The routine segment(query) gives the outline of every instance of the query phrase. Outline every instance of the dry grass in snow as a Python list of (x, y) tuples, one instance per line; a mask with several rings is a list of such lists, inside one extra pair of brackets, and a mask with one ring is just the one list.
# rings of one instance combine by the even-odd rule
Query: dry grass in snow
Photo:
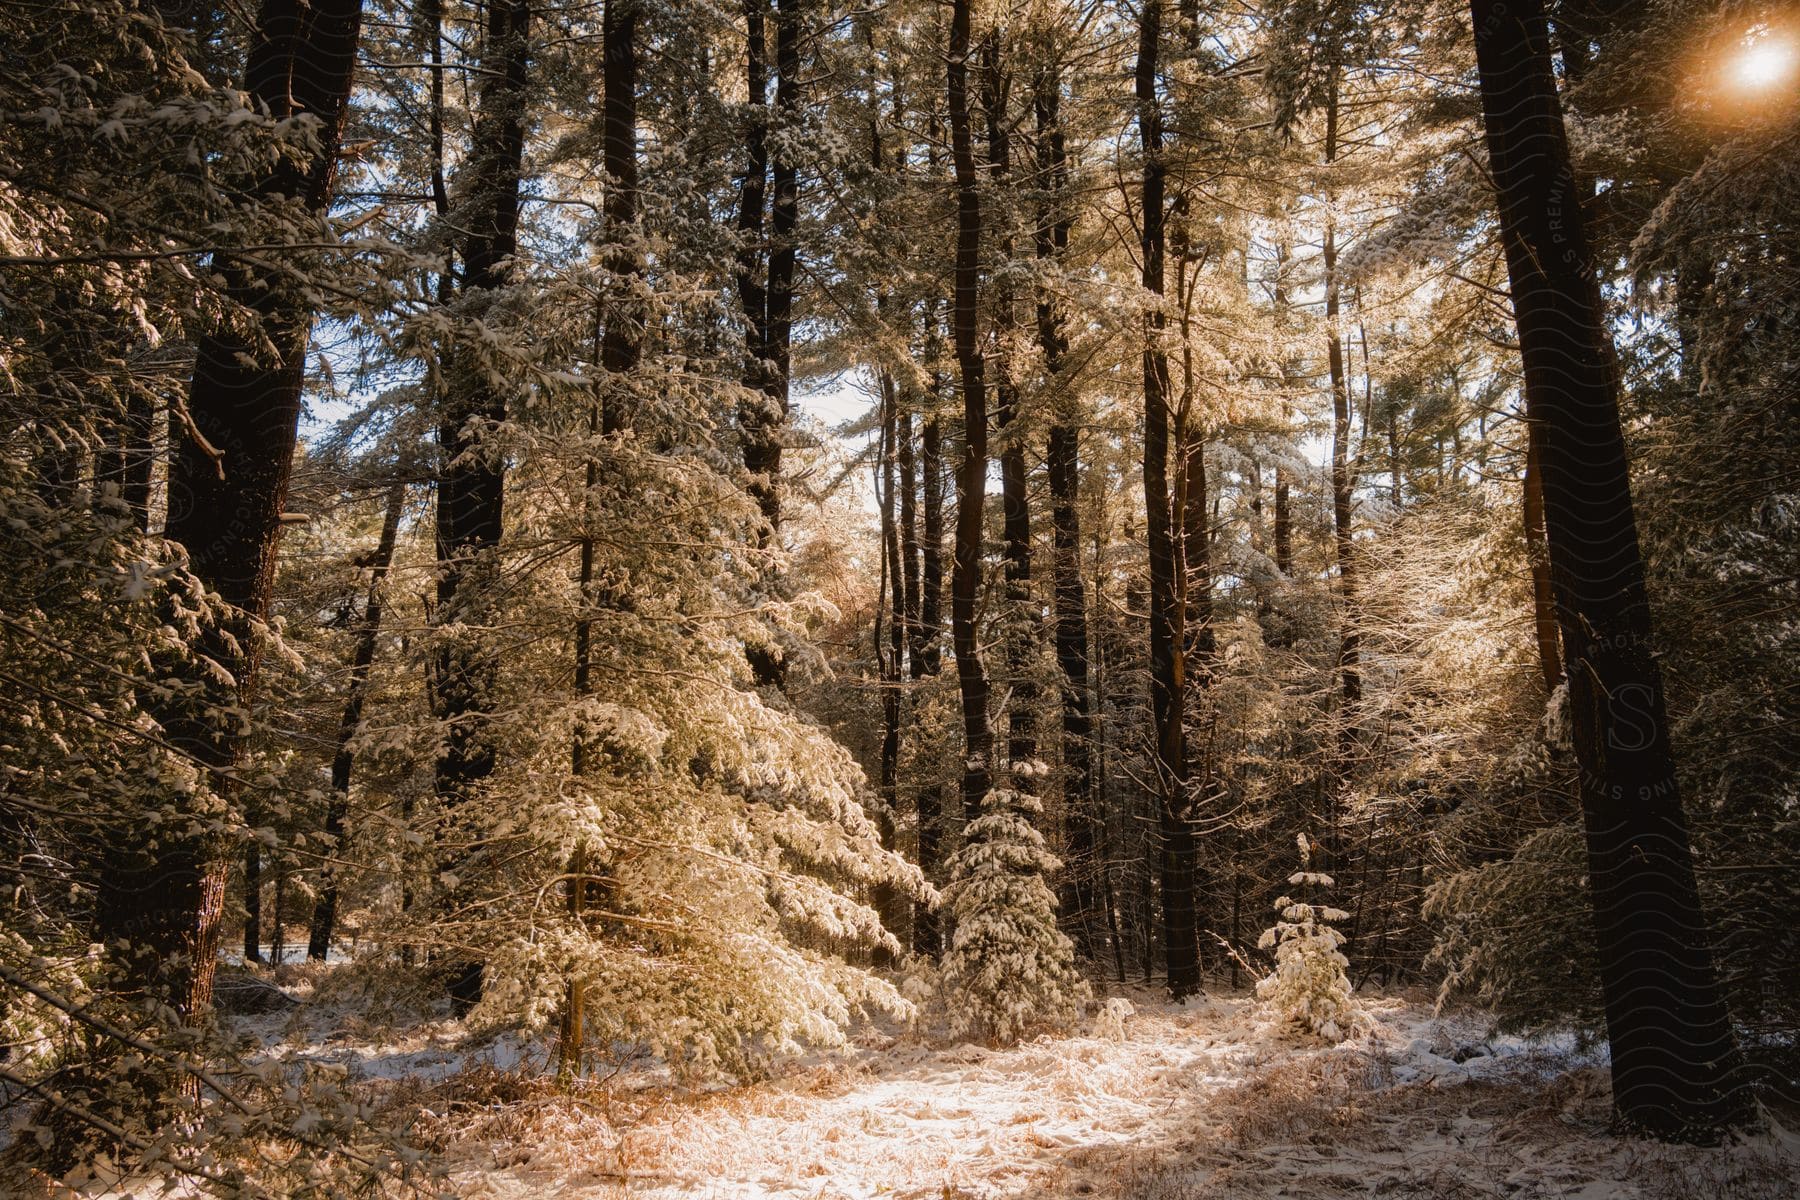
[(1535, 1050), (1513, 1040), (1483, 1041), (1476, 1021), (1434, 1020), (1416, 998), (1373, 999), (1374, 1033), (1340, 1048), (1296, 1046), (1266, 1031), (1247, 997), (1213, 997), (1180, 1007), (1138, 995), (1123, 1040), (1091, 1036), (1047, 1038), (1003, 1050), (873, 1034), (847, 1059), (796, 1064), (767, 1082), (715, 1091), (678, 1089), (663, 1078), (626, 1072), (568, 1094), (540, 1079), (478, 1066), (410, 1093), (428, 1111), (421, 1124), (454, 1163), (453, 1188), (467, 1197), (829, 1198), (1098, 1197), (1169, 1200), (1191, 1197), (1554, 1197), (1785, 1198), (1800, 1193), (1800, 1140), (1778, 1130), (1721, 1150), (1672, 1147), (1609, 1135), (1605, 1069), (1564, 1046)]

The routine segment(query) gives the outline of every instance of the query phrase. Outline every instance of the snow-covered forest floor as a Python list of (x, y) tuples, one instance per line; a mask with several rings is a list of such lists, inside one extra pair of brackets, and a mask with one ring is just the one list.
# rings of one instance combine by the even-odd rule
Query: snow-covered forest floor
[(1563, 1039), (1537, 1044), (1486, 1036), (1478, 1014), (1432, 1016), (1428, 997), (1413, 992), (1364, 997), (1372, 1029), (1341, 1046), (1300, 1045), (1271, 1031), (1246, 993), (1215, 993), (1180, 1006), (1137, 990), (1121, 1036), (1093, 1020), (1077, 1033), (996, 1050), (915, 1031), (866, 1029), (849, 1052), (779, 1064), (768, 1079), (742, 1085), (684, 1085), (643, 1058), (606, 1067), (571, 1092), (556, 1088), (543, 1071), (549, 1045), (470, 1035), (453, 1021), (413, 1016), (335, 967), (324, 976), (289, 975), (311, 999), (284, 1013), (235, 1018), (241, 1033), (280, 1055), (338, 1064), (451, 1164), (450, 1190), (467, 1197), (966, 1197), (1486, 1197), (1792, 1197), (1800, 1185), (1800, 1137), (1779, 1129), (1722, 1149), (1680, 1148), (1610, 1135), (1605, 1060)]

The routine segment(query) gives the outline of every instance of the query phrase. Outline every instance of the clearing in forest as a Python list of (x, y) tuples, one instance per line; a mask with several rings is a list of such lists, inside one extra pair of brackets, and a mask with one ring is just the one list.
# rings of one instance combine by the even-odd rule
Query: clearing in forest
[(287, 1040), (298, 1056), (343, 1064), (396, 1105), (421, 1110), (415, 1129), (451, 1163), (451, 1190), (464, 1197), (846, 1198), (1053, 1197), (1554, 1197), (1787, 1198), (1800, 1178), (1800, 1139), (1780, 1129), (1719, 1149), (1670, 1146), (1611, 1134), (1605, 1050), (1583, 1051), (1568, 1037), (1538, 1043), (1486, 1036), (1478, 1013), (1435, 1017), (1422, 993), (1366, 997), (1372, 1031), (1340, 1046), (1300, 1045), (1271, 1031), (1248, 995), (1215, 994), (1180, 1005), (1137, 991), (1121, 1039), (1094, 1028), (999, 1049), (947, 1040), (924, 1031), (865, 1031), (848, 1053), (787, 1062), (763, 1082), (686, 1087), (643, 1061), (606, 1069), (571, 1092), (559, 1091), (542, 1072), (547, 1045), (469, 1039), (455, 1023), (426, 1021), (376, 1034), (363, 1017), (322, 1000), (283, 1018), (248, 1019), (245, 1031)]

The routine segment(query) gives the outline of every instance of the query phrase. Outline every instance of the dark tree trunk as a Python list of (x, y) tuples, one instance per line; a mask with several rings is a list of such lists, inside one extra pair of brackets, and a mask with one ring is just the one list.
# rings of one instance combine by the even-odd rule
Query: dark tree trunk
[[(1183, 720), (1193, 727), (1185, 736), (1190, 821), (1210, 818), (1219, 799), (1215, 786), (1213, 758), (1214, 715), (1211, 694), (1217, 658), (1213, 614), (1211, 555), (1211, 525), (1207, 503), (1206, 444), (1204, 429), (1196, 408), (1191, 344), (1187, 328), (1189, 318), (1184, 299), (1182, 318), (1184, 381), (1177, 440), (1182, 458), (1173, 508), (1180, 517), (1181, 547), (1179, 561), (1184, 608), (1184, 684), (1190, 695), (1183, 708)], [(1206, 875), (1200, 867), (1200, 846), (1193, 847), (1192, 883), (1196, 950), (1201, 959), (1199, 929), (1204, 921), (1210, 921)]]
[(775, 351), (770, 326), (770, 297), (763, 266), (766, 250), (766, 212), (769, 168), (768, 139), (770, 120), (767, 91), (767, 21), (769, 0), (743, 0), (746, 23), (746, 84), (745, 169), (740, 186), (737, 225), (740, 241), (737, 257), (736, 287), (746, 320), (746, 357), (743, 382), (747, 392), (738, 416), (750, 493), (757, 501), (771, 534), (780, 519), (776, 477), (779, 467), (779, 423), (771, 404)]
[[(339, 860), (343, 855), (354, 756), (351, 744), (360, 728), (369, 679), (378, 647), (383, 612), (382, 591), (392, 563), (405, 497), (405, 484), (396, 482), (389, 488), (381, 533), (372, 559), (364, 613), (354, 650), (344, 709), (341, 717), (332, 769), (332, 790), (323, 825), (330, 853)], [(326, 960), (334, 933), (339, 895), (338, 867), (329, 861), (322, 871), (309, 934), (308, 958), (319, 961)]]
[(1388, 442), (1391, 474), (1390, 489), (1390, 502), (1397, 512), (1403, 505), (1403, 466), (1399, 443), (1398, 405), (1389, 409), (1387, 424)]
[[(1341, 852), (1341, 823), (1345, 817), (1357, 744), (1356, 729), (1362, 693), (1360, 663), (1360, 612), (1358, 604), (1356, 550), (1353, 533), (1353, 475), (1350, 456), (1351, 420), (1349, 380), (1340, 330), (1341, 300), (1336, 221), (1332, 213), (1333, 199), (1328, 190), (1322, 249), (1328, 368), (1333, 410), (1333, 428), (1331, 468), (1334, 547), (1338, 570), (1342, 625), (1337, 662), (1341, 691), (1341, 704), (1326, 801), (1323, 870), (1331, 871), (1339, 868)], [(1326, 125), (1324, 159), (1328, 169), (1337, 161), (1339, 147), (1340, 98), (1339, 94), (1340, 68), (1333, 64), (1325, 106)]]
[[(910, 664), (914, 681), (937, 676), (941, 670), (942, 641), (943, 537), (944, 470), (940, 421), (935, 411), (923, 416), (921, 441), (922, 527), (919, 639), (921, 643)], [(940, 867), (944, 792), (936, 780), (928, 780), (918, 788), (915, 799), (918, 829), (918, 866), (927, 879), (936, 881)], [(921, 903), (914, 908), (913, 951), (934, 958), (941, 950), (937, 913)]]
[[(296, 439), (312, 310), (304, 297), (226, 255), (215, 266), (228, 279), (231, 299), (258, 317), (268, 346), (219, 334), (202, 338), (186, 409), (200, 438), (182, 437), (170, 463), (167, 537), (185, 546), (194, 575), (236, 610), (194, 648), (229, 673), (234, 687), (204, 680), (198, 701), (163, 715), (167, 740), (206, 767), (221, 773), (235, 766), (246, 732), (236, 718), (218, 719), (216, 709), (244, 705), (254, 686), (258, 649), (250, 625), (266, 616)], [(120, 969), (117, 986), (128, 993), (161, 992), (184, 1021), (198, 1019), (210, 1006), (229, 849), (214, 836), (164, 833), (153, 850), (141, 843), (112, 850), (99, 877), (95, 930)], [(303, 162), (285, 161), (253, 188), (258, 199), (286, 198), (316, 217), (325, 214), (351, 84), (362, 9), (360, 0), (265, 0), (247, 62), (244, 88), (277, 119), (308, 112), (319, 119), (315, 153)]]
[[(749, 355), (743, 383), (754, 393), (739, 415), (750, 492), (757, 501), (771, 534), (780, 528), (782, 444), (789, 406), (791, 321), (796, 263), (794, 236), (798, 213), (797, 170), (791, 154), (769, 155), (770, 118), (766, 105), (767, 74), (765, 22), (769, 0), (745, 0), (747, 102), (751, 109), (746, 134), (746, 168), (740, 190), (738, 229), (743, 238), (738, 257), (738, 291), (749, 323)], [(775, 125), (785, 133), (800, 119), (800, 0), (777, 0), (775, 20), (776, 50)], [(756, 278), (758, 260), (765, 247), (767, 255), (766, 285)], [(763, 246), (765, 197), (770, 200), (767, 245)], [(773, 196), (766, 193), (772, 168)]]
[[(448, 385), (440, 411), (439, 442), (442, 452), (437, 501), (437, 622), (479, 628), (488, 618), (504, 515), (504, 460), (491, 440), (506, 417), (506, 397), (480, 363), (464, 362), (454, 353), (446, 371)], [(465, 317), (479, 319), (511, 277), (510, 262), (516, 251), (524, 136), (530, 0), (490, 0), (482, 59), (483, 77), (469, 158), (464, 167), (471, 181), (460, 217), (466, 231), (462, 306)], [(495, 748), (487, 729), (499, 665), (495, 650), (476, 637), (440, 646), (434, 664), (435, 718), (442, 724), (444, 742), (435, 768), (435, 789), (444, 817), (452, 814), (479, 790), (495, 768)], [(449, 988), (454, 1008), (464, 1012), (481, 999), (483, 968), (479, 961), (462, 961), (449, 967)], [(445, 854), (443, 870), (466, 866), (462, 855)]]
[(1292, 568), (1292, 548), (1290, 486), (1284, 469), (1278, 464), (1275, 469), (1273, 531), (1274, 562), (1277, 569), (1284, 578), (1290, 575)]
[[(772, 154), (772, 196), (767, 301), (769, 352), (765, 392), (769, 399), (768, 418), (774, 423), (766, 461), (767, 490), (760, 498), (772, 526), (779, 529), (781, 510), (781, 444), (788, 416), (791, 378), (790, 351), (797, 257), (795, 234), (798, 217), (798, 174), (792, 152)], [(801, 16), (802, 0), (777, 0), (776, 31), (776, 127), (790, 136), (801, 122), (800, 66)], [(792, 135), (778, 143), (788, 148), (794, 144)]]
[[(740, 187), (737, 225), (740, 241), (736, 262), (736, 286), (746, 319), (745, 399), (740, 403), (739, 422), (748, 489), (765, 520), (757, 544), (772, 545), (782, 522), (781, 456), (790, 403), (792, 314), (797, 260), (794, 234), (798, 218), (798, 176), (792, 153), (770, 155), (766, 19), (769, 0), (743, 0), (746, 23), (746, 84), (748, 115), (745, 132), (745, 168)], [(801, 0), (777, 0), (774, 22), (776, 82), (774, 121), (779, 130), (791, 130), (800, 119)], [(746, 655), (759, 686), (785, 687), (785, 665), (773, 643), (747, 646)], [(766, 283), (759, 270), (766, 254)], [(773, 196), (769, 196), (772, 169)], [(765, 203), (768, 209), (765, 239)]]
[(263, 959), (261, 948), (261, 929), (262, 923), (261, 904), (262, 884), (261, 873), (262, 859), (260, 842), (253, 838), (245, 851), (243, 866), (244, 875), (243, 902), (245, 915), (243, 927), (243, 956), (246, 962), (262, 963)]
[(287, 864), (285, 858), (277, 857), (274, 866), (275, 871), (270, 953), (269, 960), (274, 966), (280, 966), (285, 960), (285, 926), (284, 922), (285, 904), (285, 887), (287, 875)]
[(1587, 843), (1589, 882), (1611, 1053), (1614, 1111), (1622, 1126), (1667, 1138), (1708, 1141), (1755, 1118), (1712, 959), (1709, 928), (1699, 901), (1656, 658), (1618, 407), (1618, 381), (1608, 329), (1579, 211), (1542, 6), (1535, 0), (1471, 0), (1487, 139), (1522, 353), (1528, 417), (1541, 435), (1542, 491), (1552, 584), (1567, 662), (1570, 711)]
[[(602, 78), (602, 166), (608, 184), (603, 207), (610, 269), (621, 278), (640, 278), (644, 270), (637, 232), (639, 171), (637, 156), (638, 56), (637, 34), (640, 11), (634, 0), (607, 4), (601, 25), (605, 57)], [(615, 299), (596, 313), (599, 376), (588, 432), (612, 437), (630, 424), (629, 400), (613, 395), (640, 366), (645, 317), (635, 299)], [(577, 573), (581, 611), (575, 627), (573, 691), (578, 698), (593, 694), (593, 622), (596, 542), (589, 513), (583, 532)], [(557, 1053), (559, 1076), (568, 1080), (580, 1074), (586, 1031), (586, 981), (578, 975), (567, 980), (560, 1018)], [(570, 856), (565, 889), (567, 917), (578, 927), (584, 920), (589, 890), (596, 882), (585, 843), (579, 843)], [(589, 770), (585, 738), (579, 731), (571, 748), (571, 772), (578, 777)], [(584, 471), (585, 495), (591, 499), (599, 482), (599, 466), (590, 456)]]
[[(603, 169), (610, 184), (604, 210), (609, 256), (616, 274), (641, 279), (646, 268), (638, 241), (639, 162), (637, 158), (639, 27), (641, 12), (637, 0), (619, 0), (606, 6), (603, 22), (603, 37), (606, 53), (603, 75)], [(646, 315), (635, 300), (615, 301), (604, 322), (600, 352), (603, 375), (619, 381), (636, 372), (641, 362)], [(628, 422), (627, 404), (610, 401), (602, 405), (601, 428), (608, 435), (622, 432)]]
[[(883, 370), (880, 375), (882, 418), (878, 494), (881, 521), (882, 559), (875, 625), (875, 647), (882, 698), (883, 726), (879, 786), (881, 809), (876, 819), (882, 847), (891, 850), (895, 847), (895, 820), (899, 805), (899, 770), (901, 749), (902, 683), (907, 635), (900, 534), (896, 518), (896, 444), (899, 432), (897, 390), (891, 376)], [(898, 923), (897, 894), (890, 883), (878, 886), (874, 899), (885, 926), (892, 928)], [(883, 949), (874, 956), (878, 966), (891, 966), (891, 956)], [(881, 606), (885, 603), (887, 623), (883, 630)]]
[(1563, 680), (1560, 637), (1551, 579), (1550, 560), (1544, 527), (1545, 517), (1539, 435), (1531, 421), (1527, 420), (1527, 448), (1523, 487), (1522, 523), (1532, 585), (1534, 630), (1541, 675), (1547, 693), (1553, 691)]
[[(920, 608), (923, 651), (920, 657), (920, 670), (922, 675), (935, 675), (941, 668), (943, 629), (942, 599), (944, 576), (943, 554), (945, 479), (942, 427), (938, 414), (934, 411), (923, 416), (921, 442), (921, 491), (922, 525)], [(934, 388), (934, 399), (941, 389)]]
[[(1032, 765), (1038, 757), (1036, 714), (1038, 688), (1030, 666), (1039, 633), (1031, 588), (1032, 555), (1025, 441), (1018, 426), (1018, 389), (1003, 355), (998, 358), (995, 385), (995, 424), (1002, 441), (1000, 453), (1006, 605), (1005, 632), (1006, 653), (1009, 786), (1020, 794), (1035, 795), (1038, 787)], [(999, 31), (994, 29), (984, 41), (982, 106), (987, 133), (987, 163), (996, 193), (1007, 190), (1010, 172), (1011, 146), (1008, 112), (1012, 82), (1001, 64)], [(993, 305), (995, 339), (1004, 346), (1017, 323), (1011, 289), (1000, 284), (994, 288)], [(1002, 235), (998, 249), (1001, 262), (1010, 262), (1014, 250), (1011, 236)]]
[[(1036, 312), (1038, 341), (1044, 360), (1053, 422), (1048, 433), (1046, 454), (1051, 506), (1056, 657), (1061, 671), (1061, 749), (1067, 854), (1060, 899), (1064, 924), (1084, 957), (1094, 961), (1099, 953), (1094, 927), (1098, 904), (1095, 882), (1101, 868), (1095, 857), (1103, 839), (1095, 793), (1090, 700), (1087, 598), (1081, 567), (1079, 414), (1072, 390), (1062, 374), (1069, 344), (1055, 292), (1046, 287), (1039, 292)], [(1048, 272), (1066, 256), (1071, 226), (1065, 193), (1068, 183), (1067, 148), (1060, 121), (1061, 80), (1046, 70), (1037, 76), (1033, 92), (1040, 200), (1035, 229), (1035, 256)]]
[(918, 521), (918, 464), (914, 441), (912, 412), (903, 400), (897, 416), (897, 438), (899, 530), (902, 573), (902, 613), (907, 631), (909, 676), (916, 679), (923, 673), (921, 659), (925, 637), (921, 616), (921, 600), (920, 547)]
[(980, 588), (985, 489), (988, 463), (985, 365), (978, 339), (978, 275), (982, 219), (974, 154), (967, 80), (972, 0), (953, 0), (946, 84), (957, 208), (957, 229), (954, 276), (953, 341), (961, 375), (964, 410), (964, 454), (957, 480), (957, 511), (952, 579), (952, 638), (959, 679), (965, 745), (961, 797), (965, 820), (976, 818), (991, 786), (992, 733), (988, 713), (988, 682), (980, 656), (976, 614)]
[[(1205, 254), (1194, 245), (1190, 233), (1190, 197), (1185, 191), (1170, 204), (1167, 235), (1175, 261), (1182, 375), (1180, 397), (1174, 414), (1175, 448), (1179, 455), (1172, 499), (1172, 536), (1179, 537), (1176, 559), (1178, 593), (1183, 612), (1183, 682), (1189, 693), (1183, 705), (1183, 721), (1192, 727), (1185, 741), (1189, 823), (1212, 810), (1212, 708), (1210, 692), (1214, 676), (1216, 641), (1213, 625), (1211, 554), (1212, 523), (1209, 519), (1206, 467), (1206, 425), (1199, 408), (1192, 326), (1195, 291)], [(1194, 847), (1193, 885), (1197, 956), (1199, 952), (1198, 930), (1207, 911), (1198, 846)], [(1184, 1), (1179, 22), (1188, 53), (1198, 50), (1199, 27), (1196, 8)]]
[[(1292, 529), (1290, 485), (1286, 470), (1278, 461), (1274, 470), (1272, 538), (1274, 563), (1277, 571), (1284, 581), (1292, 574)], [(1283, 244), (1278, 244), (1276, 250), (1276, 273), (1273, 292), (1273, 300), (1279, 317), (1285, 317), (1288, 301), (1282, 274), (1285, 269), (1288, 248)], [(1282, 402), (1281, 425), (1284, 434), (1289, 432), (1291, 417), (1287, 403), (1286, 399)], [(1283, 385), (1289, 384), (1289, 373), (1285, 362), (1282, 369)], [(1284, 644), (1287, 640), (1285, 629), (1281, 640)]]
[[(578, 974), (567, 980), (559, 1018), (556, 1048), (559, 1080), (566, 1084), (580, 1075), (584, 1053), (586, 1025), (586, 980)], [(588, 857), (585, 843), (578, 843), (569, 860), (565, 896), (566, 913), (572, 926), (578, 927), (584, 922), (588, 880)]]
[(1155, 772), (1161, 836), (1160, 861), (1164, 935), (1168, 988), (1178, 1000), (1199, 990), (1198, 947), (1194, 903), (1194, 837), (1188, 817), (1188, 787), (1184, 727), (1184, 605), (1177, 539), (1168, 477), (1170, 453), (1169, 368), (1163, 341), (1166, 317), (1162, 307), (1166, 245), (1166, 166), (1163, 160), (1163, 119), (1157, 85), (1163, 0), (1147, 0), (1141, 9), (1135, 84), (1143, 158), (1141, 208), (1142, 285), (1148, 294), (1142, 360), (1145, 418), (1143, 471), (1150, 570), (1151, 687)]
[[(578, 702), (593, 694), (593, 640), (596, 551), (594, 501), (599, 479), (599, 468), (590, 448), (584, 468), (583, 515), (577, 574), (578, 614), (574, 630), (572, 691)], [(584, 1055), (586, 980), (578, 971), (566, 981), (557, 1040), (558, 1078), (565, 1083), (580, 1075)], [(583, 925), (589, 879), (586, 842), (580, 841), (570, 855), (565, 886), (566, 913), (572, 926), (578, 929)], [(604, 430), (608, 406), (607, 377), (597, 369), (593, 400), (587, 425), (590, 441)], [(571, 744), (571, 776), (578, 778), (588, 773), (587, 730), (578, 722)], [(599, 368), (603, 350), (604, 307), (596, 306), (592, 352), (594, 367)]]
[(1186, 670), (1189, 685), (1199, 694), (1211, 687), (1216, 653), (1216, 637), (1213, 625), (1211, 550), (1211, 526), (1207, 505), (1207, 479), (1205, 463), (1206, 436), (1197, 415), (1184, 400), (1189, 409), (1180, 440), (1183, 462), (1177, 510), (1182, 514), (1182, 546), (1181, 563), (1184, 573), (1185, 600)]

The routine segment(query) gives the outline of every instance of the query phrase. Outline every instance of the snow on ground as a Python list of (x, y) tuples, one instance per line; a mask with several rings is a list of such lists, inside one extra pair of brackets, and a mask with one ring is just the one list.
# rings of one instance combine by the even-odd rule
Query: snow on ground
[[(1800, 1139), (1779, 1130), (1724, 1149), (1679, 1148), (1609, 1135), (1605, 1063), (1562, 1042), (1536, 1046), (1484, 1037), (1475, 1018), (1434, 1019), (1419, 996), (1370, 998), (1373, 1032), (1341, 1047), (1298, 1046), (1267, 1029), (1245, 995), (1213, 996), (1180, 1006), (1137, 992), (1121, 1039), (1085, 1032), (998, 1050), (911, 1034), (867, 1032), (852, 1054), (791, 1063), (767, 1081), (736, 1087), (684, 1088), (638, 1061), (565, 1094), (536, 1074), (545, 1047), (505, 1039), (469, 1044), (450, 1022), (425, 1022), (398, 1032), (362, 1026), (344, 1006), (312, 1005), (327, 1017), (287, 1017), (286, 1038), (306, 1057), (338, 1062), (422, 1110), (417, 1128), (448, 1155), (456, 1194), (501, 1200), (543, 1197), (738, 1200), (887, 1197), (940, 1200), (1034, 1196), (1174, 1200), (1190, 1197), (1667, 1197), (1673, 1200), (1800, 1195)], [(282, 1017), (267, 1017), (250, 1033), (273, 1036)]]

